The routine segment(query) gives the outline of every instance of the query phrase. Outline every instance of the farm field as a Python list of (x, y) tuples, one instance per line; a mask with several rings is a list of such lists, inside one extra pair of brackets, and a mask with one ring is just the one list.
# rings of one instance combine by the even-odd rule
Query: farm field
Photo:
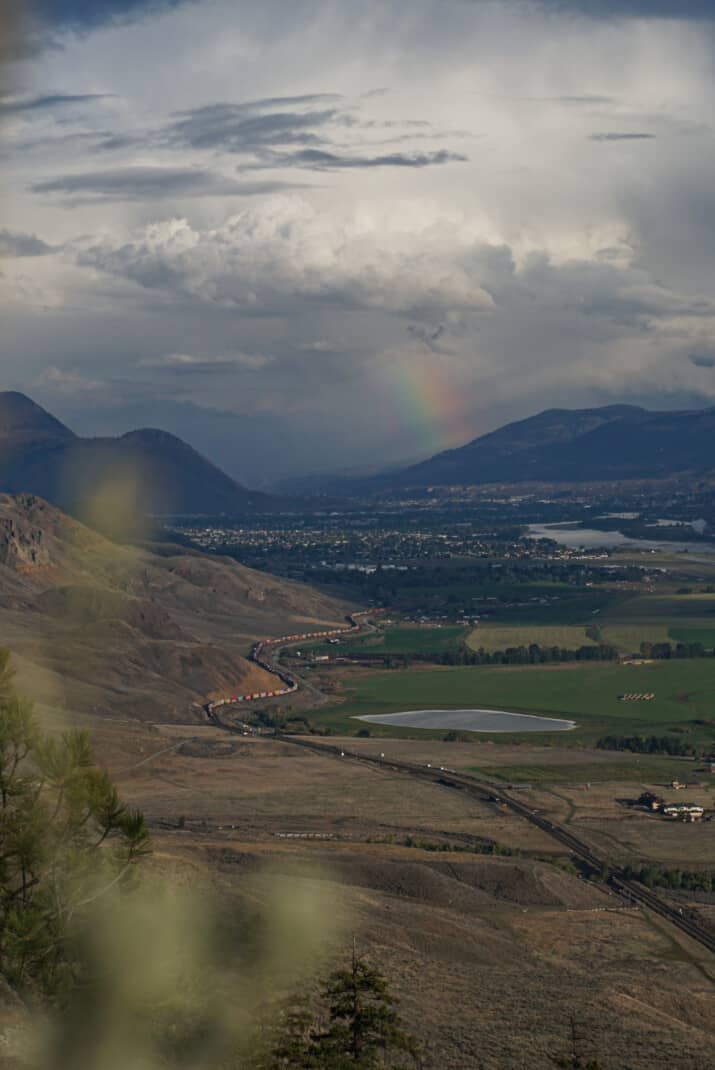
[(703, 619), (712, 627), (715, 617), (715, 594), (695, 594), (645, 595), (638, 595), (614, 602), (604, 614), (604, 620), (639, 620), (645, 622), (651, 621), (672, 620), (676, 623), (685, 618)]
[[(548, 754), (542, 753), (538, 762), (487, 767), (475, 766), (468, 770), (475, 775), (497, 777), (506, 783), (520, 783), (527, 782), (532, 785), (558, 784), (615, 783), (636, 783), (640, 784), (669, 783), (676, 778), (685, 781), (694, 776), (697, 763), (685, 760), (670, 759), (659, 756), (628, 754), (625, 762), (584, 760), (579, 754), (569, 764), (553, 764), (548, 761)], [(612, 757), (612, 752), (603, 751), (604, 757)]]
[[(558, 595), (558, 600), (544, 604), (537, 602), (503, 606), (489, 604), (488, 609), (495, 621), (518, 625), (528, 624), (543, 625), (568, 625), (583, 626), (598, 615), (605, 614), (617, 605), (623, 596), (609, 590), (581, 589), (571, 587), (561, 588), (554, 584), (546, 596)], [(532, 593), (529, 588), (523, 588), (519, 598), (530, 597)]]
[[(346, 701), (341, 705), (314, 712), (315, 722), (354, 734), (361, 724), (353, 719), (360, 714), (398, 712), (411, 709), (488, 707), (518, 712), (564, 715), (577, 721), (577, 728), (569, 733), (569, 742), (592, 741), (605, 734), (662, 734), (674, 729), (687, 732), (687, 741), (709, 743), (715, 735), (715, 728), (694, 721), (708, 722), (715, 716), (715, 659), (707, 658), (656, 662), (643, 665), (604, 663), (575, 666), (478, 667), (398, 670), (358, 673), (343, 679)], [(655, 693), (655, 698), (648, 702), (621, 702), (618, 696), (624, 693)], [(371, 724), (370, 732), (381, 736), (408, 732)]]
[(647, 622), (641, 623), (622, 623), (605, 620), (601, 625), (601, 633), (605, 642), (617, 648), (621, 654), (639, 653), (641, 642), (656, 643), (663, 643), (673, 641), (667, 623), (652, 624)]
[(690, 643), (701, 642), (706, 649), (715, 648), (715, 627), (701, 627), (696, 625), (694, 626), (682, 626), (670, 628), (669, 632), (671, 639), (677, 642), (685, 642)]
[[(580, 646), (595, 645), (596, 640), (586, 634), (586, 626), (542, 625), (502, 625), (494, 624), (480, 626), (472, 630), (466, 640), (469, 647), (474, 650), (482, 648), (490, 652), (534, 643), (544, 647), (556, 646), (569, 649), (576, 649)], [(668, 621), (662, 623), (613, 621), (603, 617), (599, 623), (600, 641), (615, 647), (623, 654), (637, 653), (642, 642), (656, 643), (699, 642), (708, 650), (715, 646), (715, 628), (704, 625), (699, 621), (688, 621), (685, 626), (670, 627)]]
[(715, 596), (708, 594), (687, 595), (612, 595), (595, 614), (592, 597), (545, 606), (514, 608), (505, 613), (497, 609), (497, 620), (483, 622), (468, 635), (467, 644), (471, 649), (499, 650), (532, 643), (544, 646), (558, 646), (572, 649), (598, 641), (586, 636), (586, 627), (598, 625), (601, 641), (613, 645), (623, 654), (638, 652), (641, 642), (700, 642), (708, 649), (715, 647)]
[(511, 625), (485, 624), (472, 629), (466, 641), (468, 646), (475, 651), (482, 648), (488, 651), (504, 650), (510, 647), (527, 646), (534, 643), (544, 647), (558, 646), (562, 648), (575, 649), (581, 646), (595, 645), (595, 641), (586, 635), (585, 627), (580, 625)]

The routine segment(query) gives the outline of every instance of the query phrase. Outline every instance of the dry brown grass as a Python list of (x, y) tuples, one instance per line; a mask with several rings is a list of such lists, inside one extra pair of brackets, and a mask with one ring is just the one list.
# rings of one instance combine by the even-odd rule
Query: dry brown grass
[[(671, 927), (626, 907), (600, 889), (531, 857), (497, 858), (419, 850), (402, 845), (406, 833), (425, 841), (483, 836), (530, 851), (559, 852), (555, 843), (522, 821), (444, 788), (273, 742), (229, 737), (213, 727), (122, 725), (103, 722), (94, 726), (94, 742), (127, 799), (145, 809), (163, 865), (181, 865), (183, 859), (209, 874), (227, 896), (248, 894), (257, 871), (268, 863), (298, 891), (318, 874), (337, 893), (341, 917), (349, 919), (362, 947), (381, 964), (401, 998), (404, 1018), (425, 1044), (425, 1067), (443, 1070), (482, 1067), (486, 1070), (547, 1070), (553, 1055), (566, 1049), (568, 1016), (574, 1015), (605, 1070), (644, 1070), (662, 1066), (708, 1070), (715, 1017), (710, 956)], [(580, 833), (597, 835), (599, 827), (651, 827), (650, 821), (625, 821), (606, 784), (586, 801), (575, 791), (537, 792), (533, 799), (563, 818), (573, 806)], [(485, 764), (485, 753), (504, 761), (523, 758), (526, 749), (394, 740), (389, 745), (400, 757), (443, 761), (451, 766)], [(566, 749), (550, 748), (538, 760), (568, 761)], [(332, 839), (286, 839), (278, 833), (315, 832)], [(350, 746), (385, 750), (386, 741), (350, 740)], [(187, 818), (183, 830), (176, 826), (180, 814)]]

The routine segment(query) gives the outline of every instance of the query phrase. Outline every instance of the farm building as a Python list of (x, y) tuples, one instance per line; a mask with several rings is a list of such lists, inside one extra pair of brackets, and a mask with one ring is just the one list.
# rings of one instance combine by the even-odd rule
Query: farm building
[(688, 822), (694, 822), (702, 819), (704, 811), (702, 806), (695, 804), (670, 804), (663, 808), (664, 815), (671, 818)]

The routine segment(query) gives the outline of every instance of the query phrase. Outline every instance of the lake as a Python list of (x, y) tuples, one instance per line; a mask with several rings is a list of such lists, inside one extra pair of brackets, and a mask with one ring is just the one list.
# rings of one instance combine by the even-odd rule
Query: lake
[(375, 715), (361, 715), (355, 719), (376, 724), (397, 727), (497, 733), (508, 732), (528, 732), (567, 731), (576, 727), (575, 721), (479, 708), (474, 709), (430, 710), (407, 711), (393, 714)]

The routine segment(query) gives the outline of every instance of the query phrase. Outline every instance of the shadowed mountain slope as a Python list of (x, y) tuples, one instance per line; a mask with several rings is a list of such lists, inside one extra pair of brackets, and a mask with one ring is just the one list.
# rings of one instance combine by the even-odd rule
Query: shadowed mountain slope
[(271, 499), (263, 494), (247, 490), (180, 439), (166, 432), (150, 429), (133, 431), (118, 438), (80, 438), (24, 395), (12, 392), (0, 393), (0, 490), (9, 493), (33, 493), (61, 506), (75, 508), (91, 503), (95, 512), (123, 507), (141, 513), (229, 513), (270, 507)]
[(655, 412), (629, 405), (617, 405), (581, 410), (552, 409), (478, 437), (462, 447), (448, 450), (417, 464), (373, 478), (355, 480), (327, 478), (314, 482), (313, 492), (354, 495), (375, 493), (398, 488), (424, 489), (433, 486), (536, 482), (586, 482), (665, 478), (682, 473), (700, 473), (715, 470), (715, 408), (689, 411)]

